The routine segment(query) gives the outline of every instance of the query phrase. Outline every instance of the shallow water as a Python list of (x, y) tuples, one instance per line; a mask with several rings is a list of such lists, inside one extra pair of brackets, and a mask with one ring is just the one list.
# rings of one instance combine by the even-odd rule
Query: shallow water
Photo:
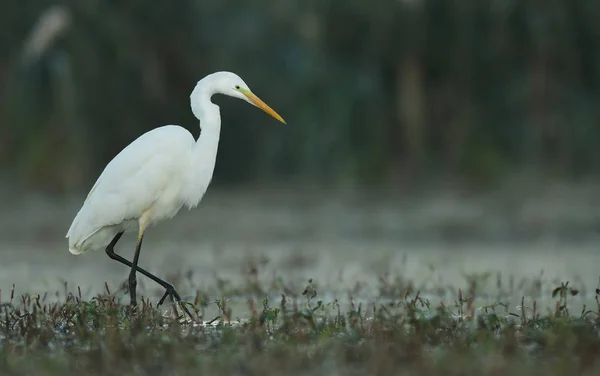
[[(600, 217), (599, 202), (583, 194), (557, 193), (516, 198), (510, 195), (466, 198), (450, 194), (408, 199), (377, 199), (347, 195), (292, 194), (288, 191), (218, 191), (208, 195), (198, 208), (190, 212), (183, 211), (173, 220), (150, 229), (145, 238), (139, 265), (174, 282), (182, 296), (193, 297), (197, 288), (218, 299), (217, 279), (222, 279), (234, 287), (247, 287), (252, 268), (257, 270), (257, 283), (278, 302), (278, 293), (301, 294), (309, 278), (314, 279), (319, 299), (338, 298), (346, 302), (350, 294), (366, 303), (380, 294), (380, 276), (388, 271), (390, 281), (397, 277), (410, 281), (434, 302), (455, 300), (457, 288), (468, 288), (466, 274), (492, 272), (486, 284), (478, 286), (480, 305), (498, 298), (497, 277), (501, 278), (502, 289), (507, 290), (512, 275), (514, 288), (505, 298), (516, 308), (523, 294), (551, 308), (550, 290), (564, 280), (581, 290), (581, 295), (572, 298), (574, 305), (593, 304), (593, 290), (598, 282), (600, 259), (596, 230)], [(64, 281), (69, 291), (75, 292), (78, 285), (87, 297), (102, 292), (105, 280), (113, 291), (127, 278), (128, 268), (109, 259), (102, 251), (75, 256), (68, 252), (64, 235), (83, 197), (55, 200), (44, 197), (20, 196), (5, 204), (0, 219), (0, 278), (1, 300), (6, 300), (14, 282), (16, 294), (64, 292)], [(132, 258), (135, 235), (128, 234), (117, 246), (117, 253)], [(161, 293), (149, 280), (140, 275), (138, 288), (154, 297)], [(247, 312), (246, 292), (241, 292), (230, 301), (238, 311)], [(541, 275), (542, 292), (532, 287), (534, 279)], [(179, 281), (175, 275), (189, 271), (192, 277)], [(445, 287), (446, 295), (434, 291), (438, 287)]]

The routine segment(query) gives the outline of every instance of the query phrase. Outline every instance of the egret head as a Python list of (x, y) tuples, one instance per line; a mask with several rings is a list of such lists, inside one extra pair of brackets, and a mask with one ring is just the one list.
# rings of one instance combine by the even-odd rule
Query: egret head
[(282, 117), (271, 108), (253, 93), (245, 82), (237, 75), (231, 72), (217, 72), (206, 77), (198, 83), (197, 89), (205, 83), (210, 87), (210, 95), (218, 93), (241, 99), (259, 108), (281, 122), (286, 124)]

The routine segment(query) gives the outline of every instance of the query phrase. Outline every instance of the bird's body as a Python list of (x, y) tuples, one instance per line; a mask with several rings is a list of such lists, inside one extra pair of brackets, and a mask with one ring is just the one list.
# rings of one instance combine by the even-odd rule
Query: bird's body
[[(212, 178), (218, 146), (219, 132), (215, 129), (204, 129), (198, 143), (188, 130), (179, 126), (166, 125), (147, 132), (123, 149), (106, 167), (96, 182), (68, 231), (69, 243), (69, 251), (74, 254), (84, 253), (89, 250), (104, 249), (118, 232), (135, 230), (138, 226), (138, 221), (143, 212), (150, 211), (148, 226), (176, 215), (183, 206), (190, 208), (196, 207), (206, 191)], [(198, 160), (204, 161), (200, 166)]]
[[(283, 119), (253, 94), (241, 78), (231, 72), (217, 72), (206, 77), (198, 82), (190, 97), (193, 114), (200, 120), (201, 133), (197, 140), (183, 127), (172, 125), (163, 126), (147, 132), (126, 147), (110, 161), (95, 183), (65, 236), (69, 239), (69, 251), (73, 254), (80, 254), (90, 250), (105, 248), (110, 257), (132, 267), (130, 278), (130, 291), (133, 285), (132, 306), (135, 301), (135, 270), (143, 273), (167, 288), (169, 294), (176, 294), (172, 286), (136, 266), (143, 235), (150, 225), (175, 216), (183, 206), (190, 208), (196, 207), (204, 195), (212, 179), (220, 136), (221, 122), (219, 107), (211, 101), (212, 95), (219, 93), (242, 99), (258, 107), (284, 123)], [(133, 263), (115, 254), (113, 248), (123, 232), (138, 228), (138, 243)]]

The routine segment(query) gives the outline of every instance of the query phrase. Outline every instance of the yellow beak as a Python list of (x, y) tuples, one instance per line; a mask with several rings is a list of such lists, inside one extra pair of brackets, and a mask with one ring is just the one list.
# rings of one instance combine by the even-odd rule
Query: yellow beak
[(276, 119), (286, 125), (286, 123), (282, 117), (278, 114), (270, 107), (254, 94), (248, 90), (242, 89), (237, 89), (247, 97), (249, 101)]

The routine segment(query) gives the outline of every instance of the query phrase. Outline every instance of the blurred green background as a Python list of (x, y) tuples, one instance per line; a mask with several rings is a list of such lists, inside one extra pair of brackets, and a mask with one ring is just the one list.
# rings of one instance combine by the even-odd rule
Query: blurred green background
[(233, 99), (213, 98), (222, 107), (223, 127), (214, 184), (303, 181), (331, 184), (383, 185), (402, 181), (413, 185), (439, 178), (488, 185), (515, 174), (531, 174), (548, 178), (572, 179), (593, 176), (600, 171), (600, 106), (600, 2), (592, 0), (373, 0), (254, 0), (184, 0), (152, 3), (140, 0), (74, 0), (70, 1), (22, 0), (2, 4), (0, 15), (0, 165), (4, 178), (20, 186), (54, 193), (87, 190), (110, 159), (143, 132), (165, 124), (179, 124), (198, 135), (198, 125), (189, 108), (189, 94), (198, 80), (213, 71), (228, 70), (238, 73), (256, 93), (284, 117), (289, 126), (281, 126), (266, 115)]

